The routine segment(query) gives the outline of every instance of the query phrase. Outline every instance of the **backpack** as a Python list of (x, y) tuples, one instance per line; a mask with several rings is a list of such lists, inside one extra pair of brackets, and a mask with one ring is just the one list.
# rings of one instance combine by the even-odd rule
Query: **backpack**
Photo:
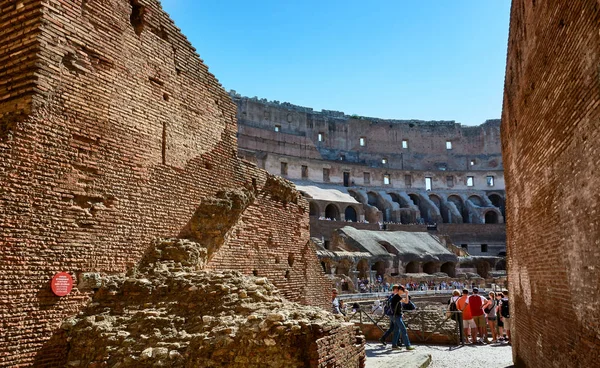
[(508, 299), (502, 299), (501, 302), (502, 302), (500, 312), (501, 312), (501, 316), (505, 318), (510, 318), (509, 307), (509, 303)]
[(392, 316), (394, 315), (394, 311), (392, 310), (391, 303), (391, 299), (392, 299), (394, 295), (392, 293), (386, 300), (384, 306), (384, 314), (387, 316)]
[(451, 299), (451, 302), (449, 308), (449, 315), (450, 319), (457, 321), (458, 319), (458, 309), (455, 301)]
[(496, 306), (496, 300), (492, 300), (492, 305), (488, 306), (489, 307), (484, 308), (484, 312), (487, 314), (489, 314)]
[(415, 310), (417, 309), (415, 304), (413, 302), (409, 300), (409, 302), (407, 303), (402, 303), (402, 309), (405, 310)]

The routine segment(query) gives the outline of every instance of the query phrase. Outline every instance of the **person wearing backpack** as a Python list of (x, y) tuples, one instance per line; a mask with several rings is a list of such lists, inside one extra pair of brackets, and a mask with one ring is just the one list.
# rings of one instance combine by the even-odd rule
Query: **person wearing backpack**
[(462, 345), (466, 344), (465, 343), (463, 327), (462, 313), (458, 309), (456, 304), (461, 294), (460, 290), (456, 289), (452, 291), (452, 296), (448, 302), (448, 306), (447, 317), (455, 321), (456, 321), (458, 328), (459, 338)]
[(392, 349), (396, 350), (401, 348), (398, 344), (400, 339), (400, 335), (402, 335), (402, 340), (405, 345), (407, 350), (414, 350), (414, 348), (410, 343), (407, 332), (406, 328), (402, 319), (402, 303), (409, 303), (408, 295), (408, 291), (401, 285), (394, 285), (392, 289), (394, 294), (391, 300), (391, 305), (393, 312), (394, 326), (394, 330), (392, 344)]
[(510, 316), (509, 304), (508, 291), (504, 289), (503, 293), (505, 297), (500, 300), (500, 314), (503, 321), (504, 326), (504, 330), (506, 331), (508, 343), (511, 344), (511, 334), (512, 324)]
[(379, 340), (383, 345), (383, 347), (387, 345), (386, 341), (387, 337), (393, 333), (394, 329), (394, 321), (393, 310), (391, 305), (391, 301), (395, 294), (392, 293), (392, 294), (387, 297), (384, 303), (384, 313), (389, 319), (389, 327), (387, 331), (385, 331), (381, 338)]

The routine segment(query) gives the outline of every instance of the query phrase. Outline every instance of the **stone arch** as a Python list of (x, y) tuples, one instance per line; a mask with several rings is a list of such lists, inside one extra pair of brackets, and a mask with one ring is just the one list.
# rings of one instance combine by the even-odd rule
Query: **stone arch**
[(410, 193), (412, 194), (408, 194), (410, 198), (416, 206), (420, 208), (420, 203), (421, 201), (418, 195), (414, 193)]
[(485, 223), (488, 224), (495, 224), (499, 223), (499, 217), (496, 211), (490, 210), (492, 211), (487, 211), (485, 214)]
[(370, 269), (376, 271), (377, 274), (382, 276), (382, 278), (385, 274), (386, 268), (386, 262), (384, 261), (378, 261), (374, 263)]
[(452, 202), (460, 213), (463, 219), (463, 223), (468, 223), (469, 218), (467, 209), (466, 209), (463, 201), (461, 197), (457, 195), (451, 195), (446, 199), (450, 202)]
[(389, 253), (396, 255), (400, 254), (399, 253), (398, 250), (394, 247), (388, 242), (384, 241), (379, 241), (378, 243)]
[(368, 278), (369, 276), (369, 272), (370, 268), (367, 259), (362, 259), (358, 262), (357, 266), (358, 276), (360, 278)]
[(468, 197), (468, 200), (475, 205), (479, 207), (484, 207), (485, 205), (483, 199), (478, 195), (472, 195)]
[(372, 192), (368, 192), (367, 195), (367, 203), (372, 206), (376, 207), (377, 205), (377, 197), (376, 193)]
[(481, 261), (483, 262), (478, 262), (476, 265), (478, 275), (484, 278), (487, 278), (490, 270), (491, 270), (491, 267), (489, 263), (485, 261)]
[(319, 209), (319, 207), (315, 202), (311, 201), (309, 203), (309, 215), (311, 216), (318, 217), (320, 212)]
[(405, 273), (419, 273), (419, 266), (418, 262), (414, 261), (412, 261), (408, 263), (405, 268)]
[(336, 266), (335, 273), (337, 275), (344, 275), (349, 276), (350, 270), (352, 266), (352, 262), (351, 261), (346, 259), (341, 259)]
[(341, 220), (339, 208), (334, 204), (330, 204), (326, 206), (325, 211), (325, 217), (333, 220), (334, 219), (338, 221)]
[(435, 204), (437, 208), (441, 210), (442, 201), (440, 197), (436, 194), (431, 193), (430, 195), (429, 193), (429, 199)]
[(435, 262), (431, 261), (430, 262), (426, 262), (423, 266), (423, 272), (429, 274), (433, 274), (437, 271)]
[(447, 262), (443, 264), (442, 263), (440, 271), (447, 274), (450, 277), (455, 277), (455, 267), (456, 267), (455, 263), (451, 262)]
[(345, 214), (345, 220), (348, 221), (357, 222), (358, 220), (357, 212), (355, 208), (353, 206), (349, 205), (348, 205), (345, 210), (344, 212)]
[(488, 197), (493, 206), (497, 207), (500, 211), (503, 216), (505, 216), (505, 202), (503, 197), (499, 194), (495, 193), (492, 193), (488, 195)]
[(368, 204), (368, 200), (362, 192), (352, 189), (348, 189), (348, 192), (350, 196), (351, 196), (357, 201), (362, 204)]
[(497, 262), (495, 268), (497, 271), (504, 270), (506, 270), (506, 262), (505, 260), (501, 260)]

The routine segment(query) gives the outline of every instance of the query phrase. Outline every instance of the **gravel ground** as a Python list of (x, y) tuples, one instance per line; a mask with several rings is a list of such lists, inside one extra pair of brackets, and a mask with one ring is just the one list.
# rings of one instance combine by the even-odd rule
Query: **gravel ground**
[(472, 367), (501, 368), (512, 367), (512, 350), (510, 346), (506, 344), (474, 345), (467, 345), (462, 347), (438, 345), (422, 345), (414, 344), (416, 348), (413, 352), (409, 352), (403, 349), (400, 351), (391, 351), (389, 343), (385, 349), (381, 344), (370, 342), (367, 345), (367, 367), (371, 366), (369, 359), (374, 363), (385, 357), (387, 361), (391, 355), (396, 355), (401, 359), (402, 357), (412, 353), (427, 353), (432, 355), (432, 361), (428, 368), (457, 368)]

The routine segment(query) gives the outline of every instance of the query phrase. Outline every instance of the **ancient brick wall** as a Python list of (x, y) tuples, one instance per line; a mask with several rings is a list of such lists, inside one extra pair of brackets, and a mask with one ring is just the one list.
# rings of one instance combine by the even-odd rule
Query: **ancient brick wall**
[(514, 0), (512, 6), (502, 122), (502, 139), (507, 185), (507, 214), (508, 266), (512, 316), (515, 323), (513, 352), (517, 365), (532, 367), (585, 367), (598, 366), (600, 347), (600, 317), (598, 281), (600, 277), (600, 221), (598, 215), (600, 204), (598, 165), (600, 161), (600, 35), (600, 5), (597, 0), (567, 1), (536, 1)]
[[(324, 306), (328, 305), (330, 282), (320, 273), (315, 254), (308, 247), (308, 204), (301, 199), (294, 203), (286, 203), (276, 195), (281, 187), (265, 187), (269, 177), (265, 172), (237, 158), (235, 105), (156, 1), (118, 0), (88, 1), (28, 0), (16, 1), (0, 0), (0, 229), (0, 366), (54, 365), (64, 356), (65, 342), (57, 326), (64, 317), (75, 314), (88, 300), (90, 295), (75, 288), (69, 297), (57, 298), (50, 292), (49, 281), (56, 272), (65, 271), (76, 277), (84, 272), (116, 273), (135, 265), (155, 237), (178, 236), (202, 199), (222, 189), (255, 187), (257, 198), (224, 245), (208, 266), (214, 268), (231, 268), (250, 273), (255, 269), (274, 278), (273, 282), (292, 300)], [(256, 258), (271, 252), (280, 255), (281, 266)], [(293, 254), (294, 264), (287, 267), (289, 254)]]

